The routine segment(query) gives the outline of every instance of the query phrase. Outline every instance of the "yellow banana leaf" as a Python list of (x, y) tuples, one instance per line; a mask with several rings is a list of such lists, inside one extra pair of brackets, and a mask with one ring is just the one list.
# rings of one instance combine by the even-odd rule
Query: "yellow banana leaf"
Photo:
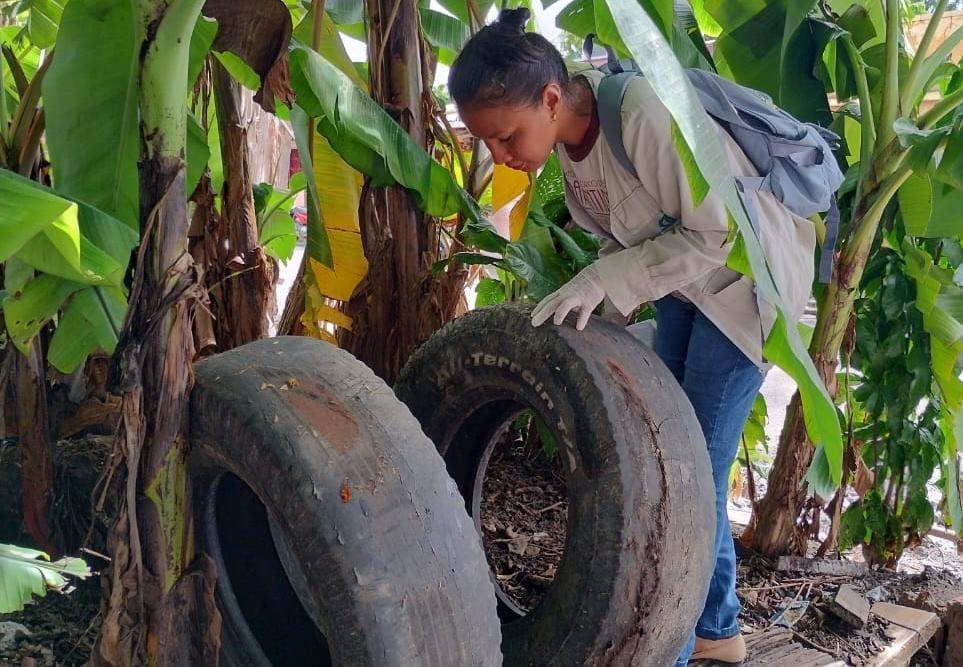
[(504, 165), (495, 164), (492, 185), (492, 211), (496, 212), (514, 200), (529, 187), (530, 181), (528, 173), (512, 169)]
[[(368, 264), (364, 255), (360, 232), (359, 206), (363, 177), (346, 163), (330, 146), (325, 138), (312, 129), (313, 173), (319, 200), (318, 204), (327, 234), (334, 268), (330, 268), (309, 257), (304, 277), (306, 288), (305, 311), (301, 319), (308, 334), (337, 345), (334, 333), (338, 327), (350, 329), (351, 319), (332, 305), (337, 301), (347, 301), (368, 271)], [(368, 88), (346, 53), (340, 34), (326, 13), (323, 20), (318, 51), (363, 89)], [(309, 44), (313, 19), (310, 11), (295, 31), (295, 37)]]
[(535, 174), (529, 174), (529, 183), (523, 195), (518, 201), (513, 208), (510, 215), (510, 241), (516, 241), (521, 237), (530, 207), (535, 185)]
[[(323, 137), (314, 132), (314, 173), (319, 199), (319, 207), (324, 220), (332, 255), (333, 269), (309, 258), (308, 271), (304, 272), (308, 288), (315, 287), (323, 298), (346, 302), (367, 273), (368, 264), (364, 254), (360, 232), (359, 206), (363, 177), (344, 162)], [(305, 320), (318, 327), (322, 321), (350, 329), (350, 319), (324, 302), (315, 305), (306, 300)]]
[(496, 213), (522, 195), (512, 209), (509, 217), (510, 223), (509, 232), (510, 240), (515, 241), (521, 236), (528, 213), (535, 181), (535, 175), (515, 170), (503, 165), (495, 165), (492, 182), (492, 210)]
[[(335, 322), (331, 320), (342, 320), (347, 319), (344, 314), (327, 304), (324, 296), (320, 293), (313, 277), (306, 272), (305, 280), (306, 284), (305, 311), (301, 317), (301, 321), (304, 326), (304, 334), (337, 345)], [(309, 263), (315, 261), (308, 258)]]

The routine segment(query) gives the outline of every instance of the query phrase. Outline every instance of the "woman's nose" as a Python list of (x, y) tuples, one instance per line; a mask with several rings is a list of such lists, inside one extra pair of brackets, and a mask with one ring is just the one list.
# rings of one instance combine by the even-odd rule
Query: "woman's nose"
[(506, 163), (508, 159), (507, 151), (493, 143), (486, 143), (492, 156), (493, 161), (497, 164), (501, 165)]

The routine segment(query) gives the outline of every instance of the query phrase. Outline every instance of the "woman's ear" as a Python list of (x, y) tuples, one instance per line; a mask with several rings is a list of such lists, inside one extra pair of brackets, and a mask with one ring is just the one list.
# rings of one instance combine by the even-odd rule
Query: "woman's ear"
[(560, 105), (563, 98), (561, 88), (558, 84), (553, 82), (546, 85), (543, 90), (542, 97), (542, 103), (546, 108), (550, 115), (559, 113)]

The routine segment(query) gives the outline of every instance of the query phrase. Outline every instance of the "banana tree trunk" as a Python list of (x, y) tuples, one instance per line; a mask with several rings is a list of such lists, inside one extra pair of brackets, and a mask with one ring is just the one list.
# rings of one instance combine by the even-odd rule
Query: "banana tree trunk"
[(305, 309), (306, 288), (304, 278), (307, 258), (305, 255), (301, 262), (295, 279), (287, 296), (277, 328), (277, 335), (304, 335), (304, 325), (301, 319)]
[[(905, 175), (895, 175), (863, 199), (866, 205), (855, 208), (861, 213), (853, 227), (855, 231), (847, 240), (834, 270), (833, 278), (819, 299), (817, 321), (809, 349), (810, 356), (831, 397), (835, 398), (838, 390), (836, 374), (841, 348), (853, 310), (861, 279), (885, 208), (905, 179)], [(797, 390), (788, 406), (776, 456), (768, 478), (769, 482), (766, 495), (759, 505), (753, 518), (752, 547), (769, 556), (791, 553), (804, 554), (808, 538), (797, 529), (797, 520), (807, 495), (804, 477), (813, 459), (814, 447), (807, 436), (800, 396)]]
[(112, 560), (107, 607), (92, 661), (96, 665), (155, 665), (216, 664), (219, 620), (213, 601), (214, 567), (207, 558), (192, 566), (191, 514), (186, 475), (186, 422), (193, 350), (190, 322), (191, 307), (199, 292), (197, 273), (187, 249), (188, 222), (185, 195), (185, 131), (188, 39), (202, 6), (202, 0), (141, 0), (137, 9), (142, 44), (139, 50), (141, 81), (140, 117), (141, 157), (139, 164), (141, 243), (137, 257), (130, 306), (115, 354), (111, 385), (122, 397), (122, 428), (115, 447), (126, 468), (123, 504), (109, 541)]
[(222, 351), (268, 336), (268, 314), (273, 302), (275, 279), (274, 268), (259, 243), (248, 149), (247, 125), (241, 114), (241, 89), (218, 61), (213, 65), (213, 80), (224, 174), (223, 205), (219, 223), (214, 231), (215, 239), (209, 246), (217, 250), (217, 257), (211, 257), (205, 270), (205, 277), (209, 286), (218, 349)]
[[(420, 340), (424, 321), (437, 318), (432, 305), (424, 301), (425, 255), (433, 256), (427, 245), (427, 219), (417, 209), (402, 187), (367, 188), (361, 204), (361, 228), (364, 251), (369, 263), (369, 273), (345, 308), (353, 322), (352, 331), (342, 331), (341, 345), (367, 364), (382, 378), (391, 383), (407, 357)], [(370, 95), (387, 109), (422, 147), (426, 144), (421, 61), (422, 55), (415, 0), (367, 0)]]
[[(418, 210), (404, 189), (395, 187), (366, 189), (361, 206), (361, 228), (364, 251), (369, 263), (368, 274), (345, 308), (353, 323), (351, 330), (340, 329), (340, 344), (372, 368), (376, 374), (391, 383), (415, 347), (454, 315), (464, 283), (464, 272), (433, 277), (430, 268), (441, 252), (438, 226)], [(427, 77), (416, 0), (367, 0), (370, 91), (373, 98), (385, 107), (416, 141), (427, 149), (434, 141), (426, 129), (429, 120), (425, 114)]]
[[(807, 536), (796, 530), (796, 523), (807, 495), (807, 488), (803, 481), (813, 457), (814, 449), (807, 435), (799, 392), (797, 390), (790, 401), (773, 466), (769, 474), (767, 493), (758, 506), (754, 517), (753, 548), (770, 556), (792, 553), (804, 555), (807, 543)], [(855, 274), (861, 275), (865, 264), (865, 257), (857, 272), (840, 265), (840, 270), (849, 269), (856, 280), (852, 283), (829, 285), (820, 300), (816, 327), (810, 347), (810, 354), (817, 370), (831, 396), (835, 398), (837, 391), (836, 366), (845, 326), (852, 312), (858, 278)]]
[(59, 553), (52, 539), (48, 514), (48, 502), (53, 492), (53, 446), (48, 415), (43, 357), (39, 336), (31, 346), (27, 354), (22, 354), (10, 345), (13, 364), (12, 383), (16, 413), (16, 426), (20, 443), (21, 487), (24, 527), (40, 548), (52, 555)]

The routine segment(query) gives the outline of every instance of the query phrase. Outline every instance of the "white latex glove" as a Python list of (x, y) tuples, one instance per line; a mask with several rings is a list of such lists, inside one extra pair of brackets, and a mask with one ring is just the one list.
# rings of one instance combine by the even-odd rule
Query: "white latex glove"
[(558, 325), (562, 324), (569, 313), (574, 310), (579, 310), (579, 315), (576, 325), (576, 330), (583, 330), (596, 307), (602, 302), (606, 295), (598, 271), (594, 266), (590, 265), (584, 269), (562, 287), (539, 302), (532, 313), (532, 323), (536, 328), (546, 321), (554, 314), (554, 323)]

